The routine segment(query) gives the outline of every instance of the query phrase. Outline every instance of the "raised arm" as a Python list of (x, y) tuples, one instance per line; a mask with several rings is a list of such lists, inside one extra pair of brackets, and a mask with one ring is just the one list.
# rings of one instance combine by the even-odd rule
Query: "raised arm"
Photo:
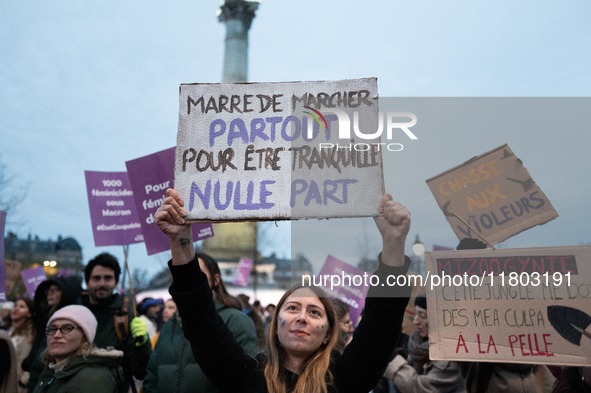
[(392, 276), (406, 275), (411, 260), (404, 255), (405, 240), (410, 228), (410, 212), (399, 203), (393, 201), (391, 194), (384, 194), (381, 199), (378, 208), (378, 212), (381, 216), (374, 218), (383, 240), (383, 248), (379, 260), (378, 270), (374, 273), (379, 279), (377, 286), (370, 286), (366, 299), (363, 317), (354, 334), (353, 339), (338, 360), (335, 374), (339, 391), (347, 392), (371, 390), (377, 383), (392, 354), (400, 332), (405, 309), (412, 289), (410, 285), (399, 286), (388, 284), (387, 277)]
[(256, 360), (246, 355), (216, 310), (211, 289), (208, 284), (206, 275), (200, 269), (193, 245), (191, 226), (185, 222), (186, 213), (183, 209), (183, 201), (175, 190), (167, 189), (166, 199), (155, 215), (155, 220), (160, 229), (168, 236), (171, 246), (172, 260), (169, 265), (173, 278), (173, 282), (169, 290), (177, 305), (185, 337), (190, 343), (194, 357), (204, 373), (220, 392), (251, 391), (249, 387), (256, 383)]
[(156, 222), (159, 227), (168, 237), (171, 245), (172, 265), (183, 265), (188, 263), (194, 259), (195, 253), (192, 237), (192, 228), (191, 224), (187, 224), (184, 218), (187, 214), (183, 208), (184, 203), (176, 190), (169, 188), (166, 192), (166, 200), (157, 211), (154, 217)]
[(382, 262), (387, 265), (392, 266), (403, 266), (405, 263), (405, 258), (404, 251), (406, 238), (409, 232), (411, 220), (409, 211), (404, 206), (397, 202), (393, 201), (391, 194), (387, 193), (382, 196), (379, 203), (378, 213), (382, 215), (374, 218), (376, 225), (381, 234), (383, 242), (382, 253)]

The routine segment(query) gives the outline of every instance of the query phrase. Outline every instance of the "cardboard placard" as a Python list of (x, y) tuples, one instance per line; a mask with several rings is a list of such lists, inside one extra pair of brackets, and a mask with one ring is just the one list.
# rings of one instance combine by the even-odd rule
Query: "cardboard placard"
[[(533, 180), (522, 163), (506, 144), (466, 162), (426, 181), (436, 200), (459, 239), (483, 237), (492, 246), (534, 226), (543, 224), (559, 216), (548, 199)], [(467, 222), (477, 233), (468, 227)]]
[(369, 289), (369, 278), (371, 274), (329, 255), (318, 275), (311, 276), (321, 281), (317, 282), (312, 282), (313, 285), (318, 285), (331, 297), (338, 298), (350, 306), (350, 319), (354, 326), (358, 326), (357, 325), (365, 304), (365, 298)]
[(579, 366), (591, 364), (591, 251), (591, 245), (555, 247), (450, 251), (426, 253), (429, 335), (431, 359), (442, 360), (498, 362)]
[(85, 171), (88, 199), (94, 238), (95, 247), (117, 245), (125, 245), (144, 241), (136, 209), (129, 179), (126, 172), (107, 172)]
[[(127, 172), (133, 193), (135, 205), (142, 231), (147, 254), (151, 255), (165, 251), (170, 250), (170, 243), (167, 236), (157, 227), (153, 216), (166, 198), (166, 189), (174, 187), (174, 167), (175, 147), (168, 149), (126, 162)], [(212, 224), (197, 224), (192, 226), (193, 241), (199, 241), (214, 235)]]
[(378, 121), (377, 82), (375, 78), (353, 80), (317, 82), (235, 84), (184, 84), (180, 86), (179, 119), (175, 165), (175, 187), (184, 200), (189, 222), (287, 220), (293, 219), (372, 216), (377, 214), (376, 207), (383, 192), (382, 159)]
[(6, 290), (7, 297), (12, 293), (15, 283), (19, 279), (20, 273), (22, 267), (22, 263), (14, 260), (4, 259), (4, 270)]

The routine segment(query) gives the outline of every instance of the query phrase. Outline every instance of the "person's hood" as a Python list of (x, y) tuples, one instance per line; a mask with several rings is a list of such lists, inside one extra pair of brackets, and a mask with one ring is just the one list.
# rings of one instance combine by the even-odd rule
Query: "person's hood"
[[(34, 310), (35, 318), (44, 320), (46, 322), (48, 318), (46, 314), (48, 310), (46, 302), (46, 296), (45, 292), (53, 285), (57, 285), (61, 289), (62, 295), (60, 302), (56, 310), (72, 304), (76, 304), (79, 297), (82, 292), (82, 285), (81, 287), (82, 278), (78, 276), (71, 276), (67, 277), (61, 277), (51, 278), (43, 282), (37, 287), (34, 297)], [(43, 321), (38, 322), (43, 325)]]
[(60, 371), (55, 372), (54, 377), (55, 379), (59, 379), (70, 376), (78, 372), (85, 367), (94, 366), (101, 366), (107, 368), (114, 377), (118, 385), (124, 381), (122, 368), (120, 367), (122, 363), (124, 352), (117, 350), (108, 351), (105, 349), (95, 347), (91, 351), (89, 355), (85, 357), (81, 356), (77, 356), (69, 360), (64, 368)]
[(68, 277), (61, 277), (51, 278), (39, 284), (35, 292), (34, 299), (35, 307), (42, 304), (46, 298), (45, 292), (53, 285), (59, 286), (62, 292), (62, 297), (58, 308), (61, 308), (66, 305), (75, 304), (82, 291), (82, 278), (77, 276), (70, 276)]

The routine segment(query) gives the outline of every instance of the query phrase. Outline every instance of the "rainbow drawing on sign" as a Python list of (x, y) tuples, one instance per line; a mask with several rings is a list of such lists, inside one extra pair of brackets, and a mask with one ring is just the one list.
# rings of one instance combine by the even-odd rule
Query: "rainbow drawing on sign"
[[(313, 108), (306, 106), (303, 107), (316, 113), (322, 120), (323, 121), (326, 128), (327, 130), (328, 128), (328, 126), (326, 120), (322, 114), (321, 113), (321, 112)], [(321, 129), (322, 129), (322, 124), (317, 116), (312, 113), (305, 111), (304, 112), (304, 113), (309, 115), (315, 119), (318, 123)]]

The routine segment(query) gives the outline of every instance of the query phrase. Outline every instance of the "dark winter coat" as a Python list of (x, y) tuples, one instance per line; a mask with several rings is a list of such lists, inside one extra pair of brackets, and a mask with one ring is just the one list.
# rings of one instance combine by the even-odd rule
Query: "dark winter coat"
[[(122, 364), (126, 386), (130, 383), (132, 375), (138, 379), (144, 379), (146, 373), (146, 369), (151, 353), (151, 345), (149, 339), (144, 345), (136, 346), (130, 328), (128, 338), (120, 344), (115, 327), (114, 318), (115, 314), (123, 308), (124, 297), (118, 294), (114, 294), (107, 302), (99, 304), (90, 304), (89, 294), (83, 294), (79, 300), (79, 304), (83, 305), (90, 309), (97, 320), (97, 332), (94, 341), (95, 347), (107, 349), (116, 349), (123, 350), (124, 355)], [(133, 318), (133, 312), (130, 305), (127, 310), (128, 316), (128, 323), (130, 324)], [(122, 392), (128, 391), (123, 388)]]
[[(144, 393), (160, 393), (217, 392), (214, 386), (205, 376), (196, 362), (192, 352), (190, 343), (186, 340), (177, 314), (174, 315), (164, 325), (150, 359), (147, 370), (147, 375), (143, 383)], [(255, 356), (258, 352), (255, 326), (250, 318), (239, 310), (226, 307), (216, 301), (215, 304), (217, 312), (231, 332), (234, 338), (244, 351), (246, 355)]]
[(60, 371), (54, 371), (47, 365), (38, 379), (37, 385), (32, 393), (118, 393), (118, 385), (123, 385), (123, 376), (120, 366), (123, 354), (121, 351), (107, 351), (103, 349), (94, 348), (90, 355), (85, 358), (81, 356), (77, 356), (68, 360), (66, 366)]
[(43, 282), (37, 287), (34, 297), (34, 302), (33, 319), (36, 332), (36, 336), (31, 350), (28, 357), (23, 361), (22, 365), (23, 371), (30, 371), (30, 376), (28, 386), (29, 391), (32, 392), (36, 385), (37, 380), (45, 367), (40, 358), (41, 353), (47, 348), (46, 335), (45, 333), (46, 325), (51, 315), (49, 315), (50, 309), (47, 305), (46, 300), (46, 291), (53, 285), (59, 286), (62, 294), (60, 302), (54, 312), (68, 305), (76, 304), (82, 290), (81, 284), (82, 280), (80, 276), (72, 276), (68, 277), (60, 277), (52, 278)]
[[(176, 303), (183, 322), (184, 335), (191, 343), (194, 356), (205, 374), (221, 392), (268, 392), (264, 374), (265, 356), (259, 355), (254, 359), (246, 354), (233, 338), (231, 333), (217, 314), (206, 276), (202, 273), (195, 258), (190, 264), (174, 266), (169, 261), (169, 266), (173, 276), (170, 292)], [(345, 349), (342, 355), (335, 354), (331, 363), (331, 371), (334, 377), (334, 386), (329, 387), (329, 392), (348, 393), (368, 392), (375, 386), (388, 362), (397, 341), (406, 307), (412, 287), (389, 287), (385, 285), (370, 288), (366, 301), (364, 316), (355, 333), (352, 341)], [(405, 266), (401, 267), (387, 266), (381, 263), (376, 273), (380, 278), (380, 282), (385, 283), (388, 275), (404, 275), (410, 264), (410, 259), (406, 257)], [(287, 391), (293, 390), (299, 376), (284, 369)]]

